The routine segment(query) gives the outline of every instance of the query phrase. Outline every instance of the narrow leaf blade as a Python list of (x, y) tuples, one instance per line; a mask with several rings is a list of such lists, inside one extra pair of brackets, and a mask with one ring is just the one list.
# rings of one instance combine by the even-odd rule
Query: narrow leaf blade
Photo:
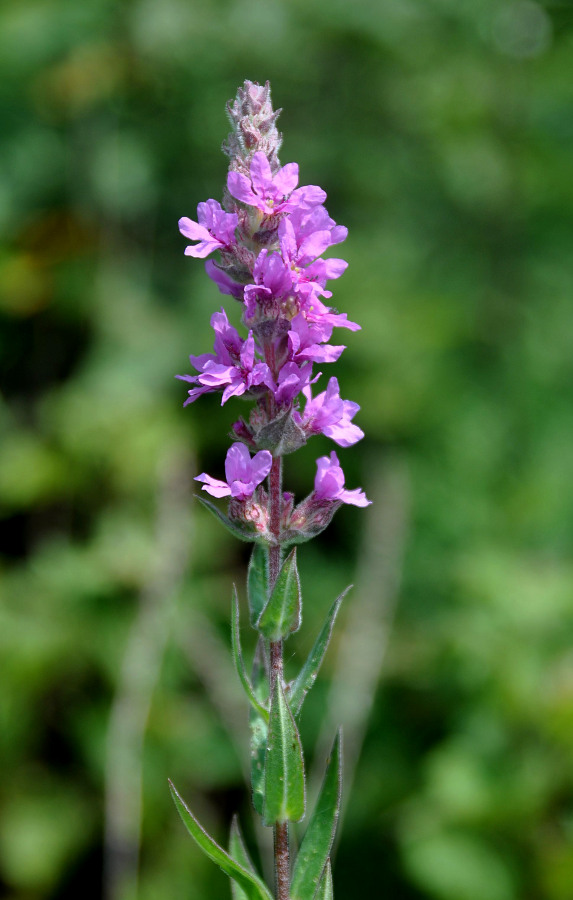
[(196, 499), (218, 519), (229, 532), (242, 541), (266, 544), (266, 540), (257, 532), (253, 530), (246, 525), (242, 525), (237, 522), (230, 519), (218, 509), (216, 505), (199, 494), (195, 494)]
[(333, 885), (330, 859), (327, 859), (326, 865), (313, 900), (333, 900)]
[[(259, 815), (263, 816), (265, 759), (268, 733), (268, 724), (255, 707), (251, 707), (249, 718), (249, 723), (251, 734), (250, 750), (251, 762), (251, 778), (252, 800), (254, 808)], [(252, 680), (253, 689), (260, 703), (264, 705), (268, 700), (268, 674), (265, 659), (263, 639), (260, 637), (255, 655), (252, 672)]]
[(332, 846), (340, 809), (342, 774), (341, 731), (339, 730), (333, 745), (320, 793), (299, 850), (293, 872), (290, 895), (292, 900), (307, 900), (314, 895), (317, 889)]
[(233, 608), (231, 632), (232, 653), (235, 666), (239, 679), (247, 697), (252, 706), (256, 709), (261, 717), (268, 723), (269, 713), (258, 700), (252, 685), (247, 675), (244, 664), (240, 642), (239, 604), (236, 586), (233, 584)]
[(305, 807), (305, 787), (304, 764), (301, 741), (294, 719), (284, 695), (279, 677), (275, 681), (271, 704), (269, 728), (265, 765), (263, 818), (266, 825), (279, 823), (300, 821), (304, 815)]
[(299, 674), (291, 686), (289, 700), (292, 711), (296, 716), (300, 713), (305, 696), (313, 685), (315, 681), (330, 640), (337, 615), (342, 601), (352, 586), (348, 586), (339, 596), (332, 605), (321, 630)]
[(238, 884), (249, 900), (272, 900), (272, 896), (263, 881), (257, 876), (250, 872), (237, 862), (221, 847), (207, 833), (186, 805), (171, 782), (169, 782), (172, 795), (176, 806), (185, 826), (198, 845), (209, 858), (214, 862), (231, 878)]
[(300, 582), (296, 560), (296, 548), (294, 548), (284, 562), (280, 571), (271, 595), (261, 614), (257, 623), (258, 631), (271, 641), (275, 642), (286, 638), (291, 633), (299, 629), (301, 622), (301, 593)]
[(252, 553), (248, 568), (247, 585), (251, 624), (254, 628), (268, 599), (268, 555), (266, 549), (260, 544), (255, 544)]
[[(234, 815), (231, 826), (229, 844), (229, 853), (231, 857), (245, 869), (252, 874), (256, 876), (256, 871), (250, 858), (243, 839), (240, 828), (237, 815)], [(247, 893), (232, 879), (231, 886), (233, 900), (248, 900)]]

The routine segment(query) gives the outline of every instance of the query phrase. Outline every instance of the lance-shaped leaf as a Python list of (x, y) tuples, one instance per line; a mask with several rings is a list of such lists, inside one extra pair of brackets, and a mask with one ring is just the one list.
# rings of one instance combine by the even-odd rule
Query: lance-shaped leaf
[(269, 543), (264, 536), (245, 523), (230, 519), (218, 509), (216, 505), (202, 496), (197, 494), (196, 499), (214, 515), (224, 526), (230, 533), (241, 540), (248, 542), (255, 542), (263, 544)]
[[(256, 708), (251, 707), (249, 718), (251, 737), (250, 747), (252, 800), (254, 808), (259, 815), (263, 816), (265, 759), (268, 733), (267, 721), (263, 718)], [(268, 699), (268, 674), (265, 660), (263, 639), (259, 638), (253, 665), (251, 682), (256, 696), (262, 706)]]
[(268, 600), (269, 591), (268, 578), (268, 554), (266, 549), (260, 544), (255, 544), (248, 567), (247, 586), (251, 625), (255, 627), (262, 611)]
[(240, 681), (250, 703), (258, 712), (261, 717), (268, 723), (269, 713), (259, 701), (256, 695), (253, 687), (247, 675), (244, 664), (240, 642), (239, 604), (236, 586), (233, 584), (233, 608), (231, 634), (232, 644), (232, 653), (235, 666)]
[(293, 873), (290, 892), (291, 900), (307, 900), (314, 895), (317, 889), (332, 846), (340, 809), (342, 774), (341, 731), (339, 730), (328, 762), (321, 790), (298, 853)]
[[(236, 862), (253, 875), (257, 875), (256, 871), (247, 851), (241, 832), (237, 815), (234, 815), (231, 826), (229, 845), (229, 854)], [(231, 886), (233, 900), (248, 900), (248, 897), (244, 890), (232, 879)]]
[(282, 566), (270, 597), (260, 616), (257, 625), (259, 632), (270, 641), (274, 642), (284, 639), (291, 633), (299, 629), (301, 622), (301, 595), (300, 582), (296, 560), (296, 547), (286, 559)]
[(300, 713), (305, 697), (315, 681), (330, 640), (335, 620), (342, 601), (352, 586), (348, 586), (339, 596), (332, 605), (320, 632), (299, 674), (290, 687), (289, 700), (292, 711), (296, 716)]
[(333, 886), (330, 859), (328, 859), (321, 878), (316, 892), (314, 896), (313, 900), (333, 900)]
[(289, 821), (297, 822), (303, 817), (305, 809), (305, 786), (304, 765), (300, 735), (285, 697), (280, 678), (276, 677), (271, 703), (269, 728), (265, 765), (263, 818), (266, 826)]
[(231, 878), (235, 881), (242, 890), (248, 900), (272, 900), (271, 894), (262, 880), (255, 874), (247, 869), (234, 859), (210, 837), (191, 812), (182, 799), (171, 782), (169, 782), (173, 799), (185, 826), (198, 845), (209, 858), (214, 862)]

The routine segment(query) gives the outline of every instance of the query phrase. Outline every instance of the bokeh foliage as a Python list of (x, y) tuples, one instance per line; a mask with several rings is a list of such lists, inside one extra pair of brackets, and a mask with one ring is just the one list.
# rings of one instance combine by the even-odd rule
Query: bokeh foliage
[[(227, 891), (226, 879), (201, 858), (183, 831), (166, 788), (171, 775), (221, 841), (237, 807), (254, 845), (241, 778), (248, 729), (227, 654), (232, 580), (244, 595), (245, 551), (188, 500), (190, 474), (221, 471), (233, 412), (211, 396), (185, 412), (173, 373), (187, 371), (187, 355), (210, 349), (209, 316), (222, 300), (198, 263), (184, 258), (176, 219), (194, 215), (197, 201), (221, 195), (226, 163), (218, 148), (227, 131), (223, 105), (245, 78), (271, 81), (285, 139), (281, 160), (300, 162), (302, 180), (326, 188), (330, 213), (351, 229), (345, 252), (351, 267), (335, 288), (335, 303), (365, 328), (352, 336), (338, 370), (342, 395), (358, 401), (367, 441), (340, 455), (349, 484), (371, 491), (383, 466), (397, 466), (409, 479), (410, 513), (397, 609), (333, 872), (339, 900), (363, 893), (416, 900), (568, 900), (573, 894), (573, 524), (572, 287), (573, 7), (565, 0), (220, 0), (10, 0), (0, 9), (0, 229), (1, 402), (0, 411), (0, 673), (0, 885), (9, 900), (102, 896), (106, 740), (112, 707), (129, 678), (122, 661), (130, 640), (152, 702), (143, 745), (143, 799), (139, 898), (207, 898)], [(307, 651), (329, 604), (349, 581), (366, 585), (369, 571), (355, 571), (376, 504), (367, 511), (343, 510), (327, 533), (300, 552), (305, 620), (291, 647)], [(315, 457), (332, 449), (321, 437), (289, 463), (286, 474), (301, 496), (310, 489)], [(327, 688), (322, 684), (302, 717), (307, 739), (316, 736)], [(133, 631), (147, 608), (147, 632)], [(334, 654), (322, 674), (333, 675)]]

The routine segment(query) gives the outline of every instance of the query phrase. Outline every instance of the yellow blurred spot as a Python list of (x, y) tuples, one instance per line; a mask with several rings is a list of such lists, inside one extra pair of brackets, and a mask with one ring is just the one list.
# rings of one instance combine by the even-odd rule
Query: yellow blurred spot
[(75, 49), (67, 59), (42, 72), (34, 87), (34, 94), (42, 105), (54, 106), (64, 108), (74, 114), (82, 111), (113, 95), (124, 76), (125, 68), (124, 58), (119, 49), (108, 43), (93, 43), (83, 45)]
[(34, 314), (46, 306), (51, 292), (50, 287), (50, 279), (47, 272), (30, 253), (19, 253), (10, 256), (0, 262), (0, 309), (4, 312), (15, 316), (26, 317)]

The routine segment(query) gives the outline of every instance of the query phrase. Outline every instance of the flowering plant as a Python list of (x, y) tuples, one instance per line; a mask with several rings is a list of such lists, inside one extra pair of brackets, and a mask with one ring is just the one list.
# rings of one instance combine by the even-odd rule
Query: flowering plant
[[(333, 896), (329, 857), (339, 812), (341, 783), (341, 736), (337, 736), (328, 762), (323, 785), (293, 866), (289, 858), (289, 823), (303, 819), (306, 805), (304, 762), (297, 722), (306, 694), (314, 682), (327, 647), (342, 597), (336, 599), (307, 659), (295, 680), (287, 685), (283, 675), (283, 642), (300, 627), (302, 602), (295, 546), (283, 560), (284, 550), (320, 534), (343, 503), (364, 507), (370, 502), (360, 488), (348, 490), (336, 452), (318, 459), (313, 491), (299, 504), (282, 486), (282, 457), (302, 447), (314, 434), (324, 434), (345, 449), (364, 437), (352, 420), (359, 409), (356, 403), (341, 398), (337, 379), (331, 376), (325, 390), (313, 396), (312, 387), (322, 375), (313, 366), (336, 361), (346, 347), (329, 343), (335, 327), (354, 331), (361, 327), (323, 302), (332, 296), (326, 284), (342, 275), (348, 265), (343, 259), (322, 257), (326, 250), (346, 239), (347, 229), (334, 223), (323, 205), (326, 194), (319, 186), (299, 186), (298, 164), (279, 165), (278, 153), (281, 143), (268, 87), (247, 81), (227, 109), (233, 129), (223, 147), (231, 162), (222, 204), (212, 199), (198, 205), (197, 221), (184, 217), (179, 222), (180, 231), (191, 242), (184, 254), (203, 259), (218, 251), (219, 259), (206, 261), (206, 272), (222, 292), (241, 303), (245, 338), (231, 325), (224, 310), (213, 313), (214, 352), (189, 357), (195, 373), (176, 376), (191, 385), (185, 406), (209, 392), (222, 392), (221, 404), (239, 395), (254, 402), (248, 419), (241, 417), (233, 425), (233, 442), (225, 458), (225, 482), (203, 473), (195, 478), (212, 498), (230, 498), (226, 514), (204, 496), (199, 498), (237, 537), (254, 543), (247, 584), (251, 624), (260, 635), (251, 678), (245, 670), (239, 635), (239, 605), (235, 589), (232, 634), (233, 657), (250, 705), (252, 799), (265, 825), (273, 828), (276, 900), (325, 900)], [(228, 852), (209, 837), (172, 785), (173, 796), (184, 823), (201, 848), (231, 877), (235, 900), (270, 900), (271, 894), (249, 859), (236, 818), (232, 827)]]

